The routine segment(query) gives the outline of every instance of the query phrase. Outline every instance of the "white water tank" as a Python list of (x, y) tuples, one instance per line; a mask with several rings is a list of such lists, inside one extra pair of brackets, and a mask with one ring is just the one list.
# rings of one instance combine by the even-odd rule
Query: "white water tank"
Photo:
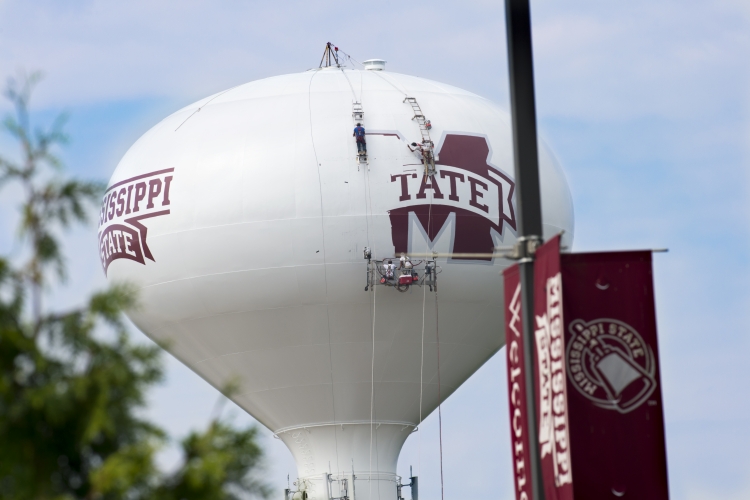
[[(327, 499), (331, 488), (342, 488), (342, 482), (329, 483), (326, 474), (351, 481), (353, 467), (357, 500), (396, 499), (396, 464), (403, 443), (425, 417), (456, 389), (504, 345), (502, 269), (511, 263), (498, 258), (439, 258), (438, 293), (414, 286), (404, 293), (383, 285), (364, 291), (367, 265), (362, 249), (371, 248), (374, 259), (432, 252), (483, 253), (514, 244), (516, 222), (510, 121), (508, 114), (490, 101), (449, 85), (391, 72), (326, 68), (251, 82), (217, 94), (179, 110), (152, 128), (131, 147), (115, 170), (103, 202), (99, 235), (102, 263), (109, 280), (134, 282), (139, 288), (141, 307), (129, 313), (134, 323), (217, 389), (238, 384), (232, 399), (285, 442), (296, 459), (300, 480), (310, 499)], [(565, 177), (549, 149), (540, 146), (540, 161), (545, 238), (565, 229), (564, 245), (570, 245), (574, 227), (572, 205)], [(407, 96), (413, 97), (432, 126), (428, 132), (435, 145), (437, 174), (425, 183), (419, 158), (406, 145), (423, 140)], [(369, 165), (357, 164), (352, 105), (356, 100), (363, 107)]]

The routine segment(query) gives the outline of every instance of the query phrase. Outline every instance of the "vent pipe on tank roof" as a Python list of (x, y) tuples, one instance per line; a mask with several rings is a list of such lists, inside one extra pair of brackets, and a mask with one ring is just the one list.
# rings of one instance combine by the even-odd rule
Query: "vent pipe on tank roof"
[(365, 70), (380, 71), (384, 70), (386, 61), (381, 59), (370, 59), (362, 62)]

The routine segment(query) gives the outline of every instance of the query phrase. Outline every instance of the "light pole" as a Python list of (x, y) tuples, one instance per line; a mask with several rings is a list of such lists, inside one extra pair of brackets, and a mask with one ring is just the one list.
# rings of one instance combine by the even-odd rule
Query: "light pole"
[(517, 229), (518, 241), (515, 254), (520, 258), (519, 263), (521, 294), (525, 383), (529, 437), (530, 476), (533, 500), (545, 500), (541, 470), (534, 374), (534, 256), (536, 249), (542, 242), (542, 222), (539, 175), (531, 32), (529, 0), (505, 0), (511, 110), (513, 134)]

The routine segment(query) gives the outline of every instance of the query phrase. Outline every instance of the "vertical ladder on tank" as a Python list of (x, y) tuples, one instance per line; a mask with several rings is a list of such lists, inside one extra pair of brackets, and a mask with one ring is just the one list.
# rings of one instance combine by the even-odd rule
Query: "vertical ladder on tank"
[(425, 172), (425, 176), (430, 176), (435, 174), (436, 170), (434, 159), (434, 144), (430, 136), (426, 118), (423, 113), (416, 99), (417, 98), (406, 96), (403, 102), (407, 103), (411, 106), (414, 113), (412, 120), (416, 121), (419, 127), (422, 139), (421, 145), (424, 158)]
[[(364, 127), (364, 114), (361, 102), (354, 101), (352, 111), (353, 120), (354, 124), (361, 123)], [(369, 172), (369, 161), (366, 153), (360, 154), (358, 150), (356, 158), (358, 168), (358, 172), (362, 163), (365, 163), (368, 167)]]

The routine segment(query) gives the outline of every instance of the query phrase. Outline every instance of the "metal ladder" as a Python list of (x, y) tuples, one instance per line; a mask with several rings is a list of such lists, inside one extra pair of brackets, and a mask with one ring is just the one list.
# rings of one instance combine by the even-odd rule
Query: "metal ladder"
[(431, 139), (427, 125), (427, 120), (422, 111), (416, 99), (417, 98), (406, 96), (403, 102), (407, 103), (411, 106), (414, 113), (412, 120), (416, 121), (419, 127), (422, 138), (422, 150), (424, 158), (425, 172), (426, 177), (436, 174), (436, 169), (434, 159), (434, 144)]
[[(354, 101), (352, 106), (352, 110), (353, 122), (356, 126), (356, 123), (361, 123), (364, 128), (364, 114), (361, 102)], [(365, 163), (368, 167), (369, 172), (369, 160), (367, 154), (360, 155), (358, 151), (356, 158), (358, 168), (358, 172), (360, 169), (360, 164)]]
[(364, 114), (362, 106), (360, 102), (353, 102), (353, 112), (352, 112), (354, 123), (358, 122), (363, 123), (364, 119)]

